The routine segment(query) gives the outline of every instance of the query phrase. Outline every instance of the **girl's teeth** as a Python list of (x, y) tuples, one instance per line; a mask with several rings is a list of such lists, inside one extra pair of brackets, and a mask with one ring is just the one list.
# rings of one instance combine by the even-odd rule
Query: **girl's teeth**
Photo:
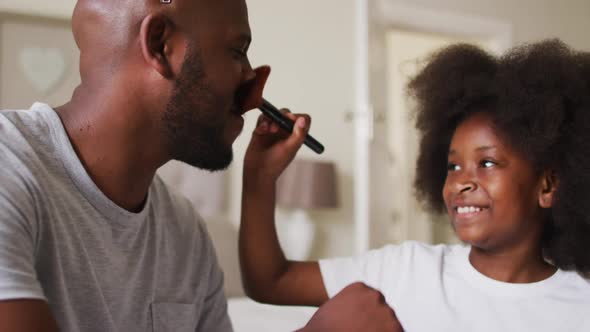
[(472, 206), (468, 206), (464, 207), (459, 207), (458, 206), (457, 211), (459, 214), (468, 213), (476, 213), (481, 211), (481, 208)]

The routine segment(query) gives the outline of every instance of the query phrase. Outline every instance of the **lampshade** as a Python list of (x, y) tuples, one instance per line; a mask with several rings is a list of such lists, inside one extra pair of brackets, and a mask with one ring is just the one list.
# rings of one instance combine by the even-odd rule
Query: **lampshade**
[(293, 161), (280, 177), (277, 183), (277, 205), (286, 208), (299, 208), (303, 209), (330, 208), (338, 207), (338, 196), (335, 165), (331, 162), (310, 160), (303, 160), (299, 159)]

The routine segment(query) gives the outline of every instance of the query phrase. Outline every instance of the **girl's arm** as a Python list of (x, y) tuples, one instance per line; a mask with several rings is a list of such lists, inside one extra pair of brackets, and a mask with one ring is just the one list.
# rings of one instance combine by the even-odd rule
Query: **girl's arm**
[(306, 121), (298, 121), (291, 136), (279, 132), (278, 127), (265, 118), (261, 119), (253, 135), (244, 163), (242, 209), (239, 245), (243, 284), (247, 295), (259, 302), (288, 305), (307, 305), (318, 306), (329, 300), (324, 287), (318, 262), (302, 262), (288, 261), (285, 257), (278, 240), (274, 222), (276, 182), (279, 175), (293, 158), (301, 145), (309, 127), (310, 117), (289, 115), (293, 119), (302, 118)]

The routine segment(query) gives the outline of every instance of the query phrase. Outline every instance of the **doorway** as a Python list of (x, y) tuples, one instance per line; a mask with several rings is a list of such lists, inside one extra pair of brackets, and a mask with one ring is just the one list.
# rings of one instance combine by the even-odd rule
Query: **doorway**
[(414, 197), (415, 162), (418, 154), (418, 136), (414, 126), (411, 101), (406, 97), (405, 88), (408, 82), (422, 67), (430, 54), (448, 45), (461, 42), (474, 44), (493, 53), (501, 53), (511, 45), (511, 26), (505, 23), (453, 13), (446, 13), (385, 0), (373, 0), (371, 8), (369, 40), (370, 47), (369, 64), (369, 86), (373, 117), (372, 138), (368, 145), (369, 157), (369, 194), (367, 198), (370, 207), (369, 248), (377, 248), (387, 244), (413, 240), (429, 243), (456, 243), (456, 239), (445, 216), (431, 215), (424, 210)]

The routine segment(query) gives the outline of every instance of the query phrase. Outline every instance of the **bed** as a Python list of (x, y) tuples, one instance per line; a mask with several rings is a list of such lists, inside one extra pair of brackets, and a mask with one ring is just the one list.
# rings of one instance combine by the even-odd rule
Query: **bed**
[(317, 308), (309, 307), (301, 307), (279, 306), (260, 304), (244, 297), (228, 298), (228, 310), (235, 332), (281, 332), (294, 331), (304, 326), (309, 320)]

